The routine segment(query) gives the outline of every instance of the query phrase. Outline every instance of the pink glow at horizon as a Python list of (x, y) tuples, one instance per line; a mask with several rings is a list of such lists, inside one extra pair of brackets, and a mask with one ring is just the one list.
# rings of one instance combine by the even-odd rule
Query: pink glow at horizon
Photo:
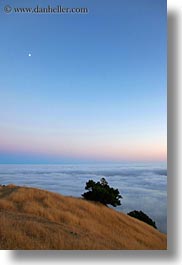
[(40, 156), (40, 157), (44, 155), (49, 156), (56, 156), (54, 157), (64, 156), (73, 158), (78, 159), (90, 159), (111, 161), (130, 160), (134, 160), (139, 161), (143, 160), (152, 161), (165, 161), (167, 158), (167, 148), (164, 141), (161, 141), (160, 137), (158, 138), (144, 138), (136, 139), (117, 137), (114, 139), (107, 137), (101, 136), (96, 136), (92, 138), (85, 137), (77, 137), (73, 138), (71, 134), (63, 137), (56, 135), (46, 135), (38, 134), (34, 135), (27, 132), (21, 133), (17, 131), (11, 132), (6, 131), (6, 133), (1, 134), (0, 150), (4, 152), (23, 153)]

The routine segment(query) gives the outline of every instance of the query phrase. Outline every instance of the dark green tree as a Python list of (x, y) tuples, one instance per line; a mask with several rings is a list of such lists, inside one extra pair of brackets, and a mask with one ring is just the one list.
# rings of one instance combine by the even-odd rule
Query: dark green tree
[(120, 200), (122, 197), (120, 194), (118, 189), (115, 189), (109, 186), (105, 178), (102, 178), (99, 183), (92, 180), (89, 180), (86, 184), (85, 189), (88, 190), (88, 191), (82, 194), (83, 197), (88, 200), (95, 201), (99, 202), (105, 205), (107, 205), (109, 204), (115, 207), (122, 204), (121, 203)]
[(142, 221), (152, 226), (157, 229), (157, 227), (155, 223), (155, 221), (154, 221), (148, 216), (143, 212), (142, 211), (138, 211), (134, 210), (134, 211), (128, 213), (129, 216), (133, 217)]

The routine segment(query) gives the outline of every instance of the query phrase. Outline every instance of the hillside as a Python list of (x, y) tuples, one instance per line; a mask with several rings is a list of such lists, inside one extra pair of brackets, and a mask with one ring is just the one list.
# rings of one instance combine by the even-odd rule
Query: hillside
[(99, 204), (76, 198), (68, 197), (38, 189), (25, 187), (21, 187), (9, 185), (4, 187), (0, 186), (0, 249), (91, 249), (126, 249), (130, 250), (135, 249), (166, 249), (167, 245), (167, 241), (166, 236), (150, 226), (125, 214), (119, 212)]

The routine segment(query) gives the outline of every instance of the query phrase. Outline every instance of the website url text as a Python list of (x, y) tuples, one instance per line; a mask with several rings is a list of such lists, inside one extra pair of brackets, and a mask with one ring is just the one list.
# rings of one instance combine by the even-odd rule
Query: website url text
[(46, 7), (41, 7), (37, 5), (37, 6), (33, 8), (29, 7), (13, 7), (9, 5), (5, 5), (7, 6), (4, 6), (4, 12), (8, 14), (13, 13), (24, 13), (33, 14), (65, 14), (87, 14), (89, 11), (89, 9), (85, 7), (76, 7), (72, 8), (68, 7), (64, 7), (60, 5), (55, 6), (57, 7), (52, 7), (49, 5)]

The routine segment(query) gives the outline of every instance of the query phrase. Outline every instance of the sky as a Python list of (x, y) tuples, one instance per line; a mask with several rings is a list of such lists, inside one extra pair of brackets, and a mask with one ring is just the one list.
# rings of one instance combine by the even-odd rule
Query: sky
[[(0, 163), (63, 163), (104, 161), (108, 162), (133, 161), (166, 161), (167, 151), (167, 80), (166, 74), (167, 64), (167, 40), (167, 16), (165, 0), (113, 0), (99, 1), (95, 0), (71, 1), (67, 0), (63, 1), (52, 0), (20, 1), (5, 0), (0, 2), (0, 32), (2, 37), (0, 47)], [(64, 7), (85, 7), (89, 9), (89, 14), (44, 14), (12, 13), (6, 14), (3, 10), (6, 5), (17, 7), (43, 7), (60, 5)]]

